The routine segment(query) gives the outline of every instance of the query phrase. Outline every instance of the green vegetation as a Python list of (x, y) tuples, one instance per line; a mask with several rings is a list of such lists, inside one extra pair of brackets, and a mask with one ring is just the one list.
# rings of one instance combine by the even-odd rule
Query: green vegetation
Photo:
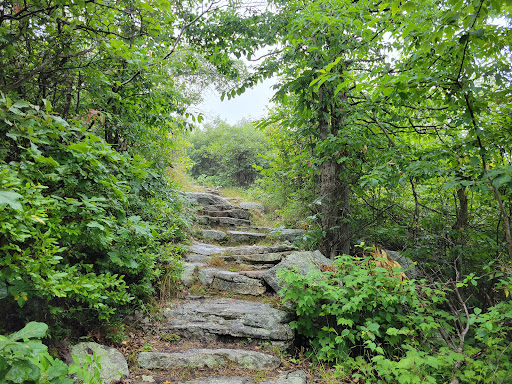
[(223, 186), (247, 186), (253, 184), (258, 176), (257, 168), (265, 167), (266, 162), (261, 155), (267, 152), (269, 146), (262, 132), (255, 129), (254, 124), (246, 121), (232, 126), (221, 121), (217, 121), (213, 124), (208, 124), (202, 129), (195, 130), (190, 137), (191, 147), (186, 150), (192, 163), (190, 174), (203, 184)]
[[(186, 224), (176, 184), (167, 176), (173, 163), (183, 165), (202, 183), (250, 188), (249, 194), (263, 201), (285, 225), (309, 228), (303, 246), (318, 249), (335, 261), (333, 270), (301, 277), (287, 272), (285, 299), (295, 304), (298, 316), (295, 326), (319, 360), (337, 366), (339, 375), (368, 382), (433, 383), (510, 382), (511, 360), (512, 161), (510, 28), (512, 5), (509, 0), (380, 1), (272, 0), (266, 9), (237, 2), (155, 1), (11, 1), (0, 4), (0, 304), (7, 315), (0, 323), (7, 336), (0, 337), (0, 379), (11, 383), (14, 371), (32, 382), (66, 382), (67, 373), (40, 342), (48, 322), (52, 336), (80, 336), (97, 327), (107, 333), (132, 306), (144, 306), (156, 295), (163, 301), (171, 295), (180, 271), (180, 242), (186, 238)], [(247, 121), (231, 126), (220, 121), (187, 134), (200, 117), (186, 109), (201, 98), (198, 89), (212, 83), (229, 98), (273, 75), (277, 79), (274, 111), (256, 127)], [(354, 246), (363, 242), (401, 251), (416, 263), (423, 279), (400, 281)], [(249, 72), (238, 59), (244, 56), (256, 63)], [(17, 329), (29, 323), (26, 338)], [(265, 46), (269, 50), (258, 60), (257, 51)], [(110, 340), (119, 342), (123, 337), (113, 331)]]

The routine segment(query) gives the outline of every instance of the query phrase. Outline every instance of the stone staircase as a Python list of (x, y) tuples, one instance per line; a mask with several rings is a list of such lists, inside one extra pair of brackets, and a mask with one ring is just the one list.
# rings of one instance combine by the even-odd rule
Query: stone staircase
[[(295, 369), (280, 359), (278, 354), (293, 345), (295, 334), (288, 324), (294, 319), (294, 312), (278, 308), (280, 300), (276, 293), (275, 274), (276, 266), (297, 249), (288, 240), (301, 235), (301, 230), (294, 233), (285, 231), (285, 238), (267, 228), (251, 226), (251, 211), (213, 193), (188, 193), (189, 200), (199, 206), (197, 222), (201, 227), (197, 235), (202, 238), (188, 246), (181, 282), (190, 293), (174, 303), (163, 312), (163, 321), (158, 331), (164, 339), (179, 341), (160, 344), (156, 350), (140, 352), (136, 362), (145, 374), (140, 384), (153, 382), (191, 384), (202, 383), (221, 384), (254, 383), (277, 384), (307, 384), (307, 377), (304, 371)], [(187, 372), (183, 380), (177, 379), (179, 372)]]

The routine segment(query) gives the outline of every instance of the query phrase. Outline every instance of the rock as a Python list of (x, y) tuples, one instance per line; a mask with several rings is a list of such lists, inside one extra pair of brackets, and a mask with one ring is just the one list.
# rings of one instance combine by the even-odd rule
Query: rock
[(224, 376), (220, 377), (208, 377), (190, 381), (176, 383), (179, 384), (258, 384), (252, 378), (246, 377), (235, 377)]
[(119, 380), (121, 377), (118, 372), (120, 372), (122, 376), (127, 376), (129, 373), (127, 362), (122, 354), (116, 349), (105, 346), (92, 342), (83, 342), (73, 346), (71, 349), (71, 354), (77, 356), (80, 361), (84, 361), (84, 356), (94, 354), (101, 357), (101, 362), (100, 377), (103, 384), (112, 384), (110, 382)]
[(262, 233), (249, 232), (235, 231), (228, 231), (228, 234), (230, 238), (230, 242), (234, 243), (255, 242), (259, 240), (266, 238), (266, 234)]
[(231, 209), (221, 209), (220, 211), (218, 207), (213, 208), (205, 208), (201, 211), (205, 216), (216, 217), (229, 217), (238, 219), (242, 219), (249, 220), (252, 216), (251, 212), (247, 210), (235, 207)]
[(211, 240), (219, 242), (225, 241), (227, 239), (227, 235), (225, 232), (218, 230), (201, 230), (201, 235), (203, 239)]
[(262, 384), (307, 384), (307, 376), (304, 371), (298, 370), (300, 371), (294, 371), (284, 372), (279, 375), (276, 379), (265, 380), (259, 383)]
[(263, 205), (259, 203), (253, 202), (242, 202), (238, 205), (242, 208), (250, 210), (258, 210), (264, 212), (265, 210)]
[(188, 253), (185, 257), (185, 261), (191, 263), (201, 264), (205, 264), (209, 262), (211, 259), (211, 257), (210, 256), (193, 253), (189, 254)]
[(183, 352), (172, 353), (152, 352), (143, 352), (139, 353), (138, 360), (139, 366), (146, 369), (169, 369), (182, 367), (201, 368), (211, 368), (222, 367), (233, 363), (242, 368), (264, 370), (270, 370), (278, 368), (281, 364), (281, 360), (275, 356), (255, 351), (231, 349), (190, 349)]
[(319, 250), (312, 252), (307, 251), (303, 252), (293, 252), (287, 256), (277, 265), (265, 272), (263, 276), (268, 285), (270, 285), (275, 292), (279, 292), (282, 287), (282, 281), (277, 276), (277, 271), (284, 268), (289, 268), (296, 267), (299, 273), (306, 275), (311, 268), (319, 268), (318, 265), (331, 265), (332, 261), (324, 256)]
[(255, 279), (263, 280), (263, 275), (266, 270), (250, 270), (248, 271), (241, 271), (237, 272), (241, 275), (242, 275)]
[(283, 241), (287, 241), (292, 242), (296, 241), (302, 238), (306, 232), (307, 231), (305, 231), (301, 229), (274, 229), (276, 230), (272, 230), (269, 234), (269, 237)]
[(197, 217), (199, 223), (203, 225), (216, 226), (234, 226), (232, 227), (241, 226), (246, 226), (251, 224), (249, 220), (230, 217), (222, 217), (202, 216)]
[(258, 382), (251, 378), (247, 377), (231, 377), (223, 376), (211, 377), (203, 378), (185, 382), (177, 383), (180, 384), (259, 384), (307, 384), (307, 378), (306, 374), (302, 371), (292, 371), (290, 372), (284, 372), (280, 374), (277, 378), (273, 379), (268, 379)]
[(213, 268), (205, 268), (198, 271), (198, 278), (202, 285), (209, 286), (212, 284), (214, 277), (217, 273), (225, 271), (223, 269)]
[(212, 284), (211, 282), (211, 287), (219, 290), (240, 294), (258, 296), (266, 292), (266, 287), (262, 284), (261, 280), (251, 278), (235, 272), (222, 271), (214, 274)]
[(143, 381), (143, 382), (150, 383), (154, 383), (155, 381), (154, 377), (149, 375), (142, 375), (142, 377), (141, 377)]
[(261, 253), (241, 255), (231, 255), (223, 256), (224, 259), (230, 261), (235, 261), (239, 263), (252, 264), (276, 264), (280, 262), (283, 258), (289, 254), (289, 252), (281, 252), (279, 253)]
[(411, 279), (415, 279), (420, 278), (420, 273), (415, 267), (414, 262), (410, 259), (400, 254), (400, 252), (396, 251), (384, 250), (392, 259), (399, 263), (404, 270), (406, 276)]
[(211, 255), (223, 253), (225, 251), (225, 247), (216, 246), (216, 245), (194, 242), (193, 244), (187, 247), (189, 251), (196, 254), (209, 256)]
[(262, 342), (269, 341), (277, 345), (290, 345), (295, 335), (288, 324), (294, 317), (294, 313), (276, 309), (264, 303), (224, 298), (209, 298), (186, 302), (174, 308), (164, 311), (164, 315), (167, 320), (162, 326), (162, 330), (177, 334), (185, 338), (193, 338), (205, 341), (214, 341), (224, 339), (251, 339)]
[(195, 273), (196, 269), (204, 266), (206, 264), (200, 263), (191, 263), (185, 262), (184, 264), (184, 268), (181, 274), (180, 280), (184, 286), (189, 287), (192, 285), (195, 277)]
[(276, 253), (289, 251), (296, 250), (296, 247), (285, 244), (277, 244), (279, 245), (269, 246), (252, 245), (248, 246), (239, 246), (225, 247), (223, 253), (226, 255), (248, 255), (255, 254)]
[(233, 205), (223, 198), (215, 194), (200, 192), (190, 192), (185, 194), (186, 198), (191, 202), (204, 207), (209, 206), (216, 206), (225, 207), (225, 209), (232, 209)]

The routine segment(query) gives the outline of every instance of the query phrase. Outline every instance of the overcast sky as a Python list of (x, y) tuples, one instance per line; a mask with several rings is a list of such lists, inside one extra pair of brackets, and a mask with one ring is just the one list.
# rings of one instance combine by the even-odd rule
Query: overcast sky
[(204, 116), (206, 121), (212, 121), (219, 117), (228, 123), (233, 124), (243, 119), (258, 119), (267, 116), (267, 108), (270, 104), (270, 100), (274, 93), (271, 88), (275, 81), (274, 79), (266, 79), (263, 83), (259, 83), (256, 87), (247, 90), (241, 95), (229, 100), (226, 98), (221, 103), (220, 94), (210, 89), (205, 90), (203, 103), (196, 107)]

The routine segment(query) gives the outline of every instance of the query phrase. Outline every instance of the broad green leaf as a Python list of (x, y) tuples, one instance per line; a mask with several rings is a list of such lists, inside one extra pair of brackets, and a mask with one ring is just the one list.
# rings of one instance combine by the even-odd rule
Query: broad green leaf
[(10, 340), (15, 341), (23, 339), (24, 340), (32, 338), (44, 338), (48, 329), (48, 325), (44, 323), (38, 322), (30, 322), (22, 329), (10, 335), (9, 338)]
[(9, 205), (12, 209), (17, 210), (22, 210), (22, 206), (20, 202), (19, 201), (23, 196), (15, 192), (9, 191), (0, 191), (0, 204), (5, 204)]

